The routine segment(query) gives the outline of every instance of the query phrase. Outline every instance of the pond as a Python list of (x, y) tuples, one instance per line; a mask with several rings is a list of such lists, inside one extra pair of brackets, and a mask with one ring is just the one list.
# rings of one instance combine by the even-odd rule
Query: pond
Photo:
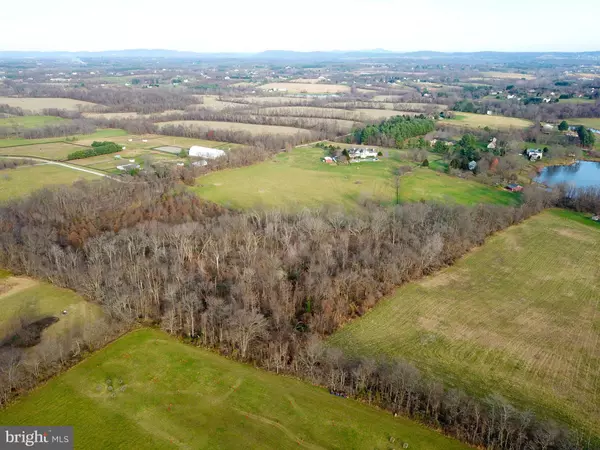
[(540, 175), (535, 178), (534, 181), (550, 186), (562, 183), (573, 185), (578, 188), (593, 187), (600, 187), (600, 162), (582, 161), (578, 161), (571, 165), (567, 165), (547, 166), (541, 171)]

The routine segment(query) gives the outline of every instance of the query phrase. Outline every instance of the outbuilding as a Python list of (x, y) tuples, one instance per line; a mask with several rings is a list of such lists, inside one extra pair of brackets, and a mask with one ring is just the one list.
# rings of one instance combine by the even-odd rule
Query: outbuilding
[(225, 152), (223, 150), (198, 146), (192, 146), (189, 151), (188, 155), (191, 157), (197, 157), (211, 159), (215, 159), (220, 157), (225, 156)]

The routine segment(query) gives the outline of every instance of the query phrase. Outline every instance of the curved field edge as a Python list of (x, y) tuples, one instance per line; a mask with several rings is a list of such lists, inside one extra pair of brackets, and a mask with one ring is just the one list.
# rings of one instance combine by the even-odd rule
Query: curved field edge
[(390, 414), (351, 400), (332, 396), (327, 391), (295, 379), (266, 372), (227, 359), (205, 350), (181, 343), (158, 330), (142, 329), (125, 335), (63, 374), (55, 378), (0, 412), (0, 423), (15, 425), (42, 423), (49, 425), (74, 425), (76, 448), (170, 448), (174, 445), (187, 448), (235, 448), (243, 437), (245, 448), (362, 448), (387, 447), (392, 436), (397, 444), (407, 443), (409, 448), (430, 449), (461, 449), (467, 446), (404, 418), (395, 418)]
[(519, 408), (532, 410), (542, 417), (553, 418), (600, 434), (600, 270), (597, 263), (600, 257), (600, 227), (582, 215), (560, 210), (550, 210), (493, 236), (482, 246), (461, 259), (453, 266), (423, 280), (405, 285), (361, 318), (346, 325), (329, 339), (329, 344), (340, 347), (351, 353), (373, 356), (398, 357), (411, 362), (419, 369), (446, 384), (479, 396), (500, 395)]

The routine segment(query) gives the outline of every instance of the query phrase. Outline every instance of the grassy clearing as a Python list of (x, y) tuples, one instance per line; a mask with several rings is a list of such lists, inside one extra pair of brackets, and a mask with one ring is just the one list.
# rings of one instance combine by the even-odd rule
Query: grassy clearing
[(489, 239), (485, 245), (460, 260), (453, 266), (421, 281), (405, 285), (362, 318), (349, 324), (332, 336), (330, 343), (358, 353), (374, 356), (381, 354), (405, 358), (427, 373), (435, 375), (449, 384), (479, 395), (499, 394), (514, 404), (551, 417), (586, 426), (597, 433), (600, 428), (600, 279), (597, 262), (600, 257), (600, 227), (588, 219), (567, 211), (546, 211)]
[(99, 179), (100, 177), (96, 175), (71, 169), (56, 165), (43, 164), (32, 166), (22, 166), (15, 169), (8, 169), (0, 172), (0, 201), (4, 201), (25, 196), (36, 190), (46, 187), (59, 184), (71, 184), (80, 179)]
[[(235, 149), (243, 147), (242, 145), (218, 141), (213, 141), (191, 138), (149, 134), (147, 135), (131, 135), (125, 134), (113, 137), (109, 140), (127, 148), (126, 150), (136, 149), (139, 150), (149, 150), (164, 146), (175, 146), (187, 149), (194, 145), (197, 145), (211, 148), (228, 149)], [(76, 142), (82, 145), (90, 145), (96, 139), (91, 138)]]
[[(58, 317), (59, 321), (47, 328), (42, 335), (44, 340), (52, 339), (81, 325), (85, 322), (91, 322), (102, 315), (101, 308), (86, 301), (75, 292), (25, 277), (17, 277), (9, 276), (0, 279), (0, 337), (2, 337), (9, 328), (9, 324), (23, 318), (33, 321), (50, 316)], [(67, 311), (66, 315), (61, 314), (63, 310)]]
[[(467, 447), (406, 419), (398, 418), (349, 399), (338, 398), (321, 389), (294, 379), (261, 371), (177, 341), (156, 330), (144, 329), (126, 335), (0, 413), (0, 423), (15, 425), (37, 423), (50, 425), (69, 424), (74, 426), (76, 448), (101, 449), (224, 448), (320, 449), (325, 448), (388, 448), (390, 436), (414, 449), (462, 449)], [(114, 396), (109, 393), (107, 379), (113, 387)]]
[(455, 118), (443, 121), (443, 123), (470, 128), (482, 128), (487, 127), (499, 129), (522, 128), (520, 129), (527, 128), (533, 125), (532, 122), (524, 119), (493, 115), (487, 115), (462, 112), (455, 113)]
[[(115, 173), (122, 173), (116, 167), (128, 163), (132, 159), (143, 167), (150, 162), (174, 162), (183, 161), (175, 155), (160, 151), (148, 150), (128, 149), (117, 154), (102, 155), (76, 160), (74, 163), (94, 169), (109, 171)], [(116, 158), (115, 155), (120, 155), (122, 158)]]
[(4, 155), (19, 156), (31, 156), (55, 160), (59, 161), (66, 160), (68, 154), (85, 148), (80, 145), (76, 145), (71, 143), (61, 142), (54, 142), (56, 143), (41, 144), (22, 146), (0, 148), (0, 154)]
[(245, 131), (254, 134), (295, 135), (301, 133), (309, 133), (309, 131), (304, 129), (282, 126), (264, 125), (230, 122), (208, 121), (185, 120), (181, 121), (174, 121), (157, 123), (157, 125), (183, 125), (187, 127), (196, 128), (204, 130), (222, 130)]
[[(393, 203), (395, 195), (391, 172), (393, 168), (411, 163), (401, 162), (397, 159), (402, 153), (396, 150), (385, 150), (389, 157), (377, 162), (367, 162), (348, 165), (330, 166), (319, 161), (323, 154), (322, 149), (302, 147), (295, 149), (290, 153), (280, 154), (272, 160), (252, 166), (215, 172), (197, 179), (197, 185), (192, 188), (199, 195), (212, 201), (235, 208), (248, 208), (266, 206), (293, 210), (305, 207), (319, 207), (325, 205), (340, 205), (347, 209), (355, 208), (363, 200), (369, 199), (384, 204)], [(464, 204), (483, 202), (509, 204), (517, 202), (518, 198), (510, 193), (485, 186), (478, 183), (448, 176), (427, 168), (415, 167), (413, 172), (402, 177), (401, 197), (403, 201), (417, 201), (421, 200), (448, 201)]]
[(83, 135), (79, 135), (68, 137), (45, 138), (37, 139), (25, 139), (21, 138), (11, 139), (0, 139), (0, 148), (21, 146), (25, 146), (59, 142), (63, 142), (68, 138), (74, 138), (74, 143), (84, 145), (83, 141), (89, 141), (90, 145), (95, 140), (105, 139), (111, 137), (126, 135), (127, 134), (124, 130), (118, 129), (101, 129), (91, 134)]
[(561, 99), (560, 98), (559, 103), (572, 104), (584, 104), (589, 103), (593, 104), (597, 101), (592, 99), (586, 98), (582, 98), (574, 97), (576, 98)]
[(571, 125), (583, 125), (587, 127), (596, 129), (600, 129), (600, 118), (574, 118), (572, 119), (568, 119), (568, 123)]
[(521, 79), (532, 80), (536, 78), (534, 75), (511, 72), (497, 72), (493, 71), (491, 72), (482, 72), (481, 74), (484, 78), (507, 79)]
[(75, 111), (96, 105), (96, 104), (89, 102), (65, 98), (26, 98), (4, 97), (0, 97), (0, 104), (7, 104), (13, 107), (19, 107), (25, 110), (29, 110), (35, 112), (40, 112), (44, 109), (54, 108), (58, 109), (75, 110)]
[(59, 117), (51, 116), (16, 116), (12, 117), (0, 119), (0, 127), (15, 128), (36, 128), (61, 122), (65, 120)]
[(346, 85), (301, 83), (287, 82), (282, 83), (270, 83), (260, 86), (259, 89), (264, 90), (285, 90), (285, 92), (294, 93), (313, 93), (317, 94), (332, 93), (350, 92), (350, 87)]

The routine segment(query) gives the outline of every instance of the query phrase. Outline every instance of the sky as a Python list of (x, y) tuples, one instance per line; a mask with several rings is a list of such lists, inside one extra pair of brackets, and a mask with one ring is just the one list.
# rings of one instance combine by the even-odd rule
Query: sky
[(76, 0), (28, 0), (3, 2), (0, 18), (0, 51), (16, 50), (39, 51), (94, 51), (148, 48), (203, 52), (257, 52), (265, 50), (285, 50), (308, 51), (384, 49), (396, 51), (432, 50), (437, 51), (582, 51), (600, 50), (600, 27), (596, 25), (600, 12), (600, 0), (398, 0), (303, 0), (296, 2), (283, 2), (279, 0), (181, 0), (170, 2), (151, 0), (103, 0), (99, 2)]

